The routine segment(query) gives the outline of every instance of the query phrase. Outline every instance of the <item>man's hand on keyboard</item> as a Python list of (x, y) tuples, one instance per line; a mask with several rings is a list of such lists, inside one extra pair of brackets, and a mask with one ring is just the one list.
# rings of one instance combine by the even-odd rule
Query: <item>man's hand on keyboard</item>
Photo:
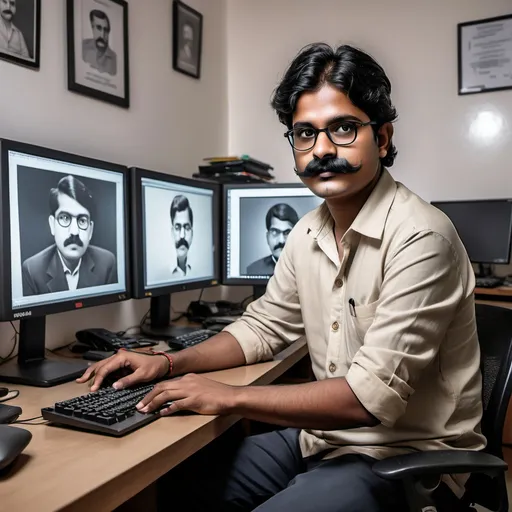
[(147, 413), (160, 409), (160, 415), (168, 415), (181, 410), (186, 410), (209, 415), (231, 413), (235, 406), (237, 388), (226, 385), (196, 374), (188, 374), (180, 378), (158, 383), (143, 399), (136, 407), (140, 412)]
[(95, 391), (99, 389), (101, 384), (106, 377), (113, 372), (127, 368), (134, 372), (121, 378), (114, 383), (113, 387), (117, 389), (122, 389), (143, 382), (149, 382), (164, 376), (168, 370), (169, 366), (167, 359), (161, 356), (149, 355), (121, 350), (116, 354), (109, 358), (96, 363), (90, 366), (81, 377), (77, 379), (77, 383), (84, 383), (93, 377), (93, 382), (91, 386), (91, 391)]

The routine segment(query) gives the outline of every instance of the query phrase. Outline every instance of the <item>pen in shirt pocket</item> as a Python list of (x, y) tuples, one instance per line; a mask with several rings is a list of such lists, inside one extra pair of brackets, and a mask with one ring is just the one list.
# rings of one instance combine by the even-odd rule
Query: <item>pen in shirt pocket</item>
[(349, 309), (351, 316), (356, 317), (355, 304), (355, 302), (353, 298), (350, 298), (348, 302), (349, 306)]

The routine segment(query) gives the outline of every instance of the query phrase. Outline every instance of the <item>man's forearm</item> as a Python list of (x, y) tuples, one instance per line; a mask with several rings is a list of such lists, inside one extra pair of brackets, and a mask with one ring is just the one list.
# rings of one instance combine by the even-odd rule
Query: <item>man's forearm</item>
[(222, 332), (213, 337), (197, 345), (176, 353), (172, 355), (173, 361), (173, 372), (177, 375), (182, 375), (188, 373), (195, 373), (219, 370), (245, 365), (246, 362), (244, 354), (237, 340), (230, 334), (226, 332)]
[(287, 427), (291, 427), (330, 430), (377, 425), (378, 421), (363, 407), (344, 378), (334, 378), (305, 384), (280, 386), (251, 386), (238, 388), (235, 393), (235, 401), (232, 412), (253, 420), (266, 422)]

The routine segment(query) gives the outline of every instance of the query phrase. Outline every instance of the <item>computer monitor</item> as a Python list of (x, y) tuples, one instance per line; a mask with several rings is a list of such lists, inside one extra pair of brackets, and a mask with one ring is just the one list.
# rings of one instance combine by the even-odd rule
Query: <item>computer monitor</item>
[(255, 298), (262, 295), (269, 279), (273, 275), (274, 268), (289, 233), (298, 220), (308, 212), (320, 205), (323, 201), (302, 184), (270, 184), (266, 185), (252, 184), (224, 185), (224, 232), (223, 285), (253, 285)]
[(465, 247), (472, 262), (479, 264), (479, 277), (485, 277), (491, 274), (490, 264), (509, 264), (512, 236), (512, 199), (496, 199), (494, 200), (435, 201), (431, 203), (446, 214), (452, 221)]
[(171, 325), (170, 310), (170, 296), (171, 292), (199, 289), (219, 284), (219, 259), (220, 187), (217, 183), (166, 174), (132, 167), (132, 203), (133, 207), (132, 240), (134, 298), (151, 298), (150, 321), (140, 326), (144, 335), (168, 339), (193, 329)]
[(71, 380), (80, 374), (87, 366), (86, 361), (65, 362), (45, 359), (45, 315), (115, 302), (129, 298), (130, 291), (126, 210), (128, 170), (122, 166), (13, 141), (0, 140), (1, 247), (0, 262), (0, 321), (20, 320), (18, 359), (0, 366), (0, 381), (42, 386), (48, 386)]

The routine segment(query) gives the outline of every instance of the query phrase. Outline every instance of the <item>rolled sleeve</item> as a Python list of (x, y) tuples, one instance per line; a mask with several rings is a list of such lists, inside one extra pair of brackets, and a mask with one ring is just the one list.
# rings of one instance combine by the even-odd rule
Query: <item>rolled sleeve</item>
[(421, 376), (423, 369), (433, 361), (461, 302), (467, 296), (462, 282), (459, 260), (450, 242), (437, 233), (427, 231), (414, 234), (398, 249), (385, 267), (382, 288), (374, 319), (365, 336), (363, 345), (355, 355), (346, 377), (349, 386), (365, 408), (385, 426), (392, 427), (399, 417), (405, 413), (408, 400)]
[(243, 350), (247, 364), (269, 360), (276, 354), (304, 335), (304, 328), (293, 264), (293, 255), (296, 246), (293, 229), (275, 267), (274, 274), (268, 282), (265, 294), (257, 300), (249, 304), (245, 313), (240, 319), (226, 327), (222, 332), (228, 332), (235, 337)]

